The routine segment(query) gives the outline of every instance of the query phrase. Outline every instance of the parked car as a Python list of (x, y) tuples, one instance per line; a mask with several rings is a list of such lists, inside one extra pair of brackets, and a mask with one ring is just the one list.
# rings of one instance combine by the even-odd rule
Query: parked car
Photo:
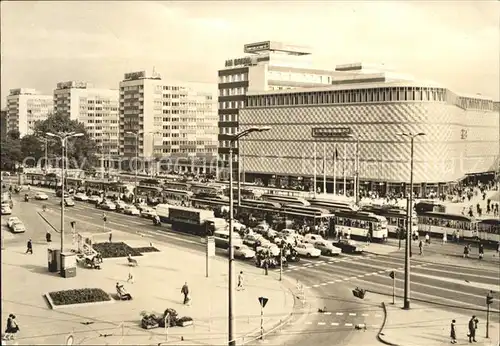
[(250, 259), (255, 257), (255, 251), (254, 251), (247, 246), (245, 245), (238, 245), (233, 247), (234, 249), (234, 257), (239, 258), (246, 259)]
[(343, 239), (336, 242), (333, 242), (332, 245), (336, 247), (341, 249), (343, 253), (354, 253), (352, 254), (358, 253), (358, 254), (363, 252), (363, 246), (362, 246), (354, 241), (349, 239)]
[(269, 240), (273, 242), (278, 236), (278, 235), (277, 231), (274, 230), (269, 228), (267, 231), (266, 233), (265, 231), (264, 237)]
[(114, 202), (116, 207), (116, 211), (123, 211), (123, 210), (128, 204), (126, 203), (122, 200), (118, 200)]
[(258, 247), (256, 252), (258, 253), (262, 252), (271, 256), (278, 256), (280, 255), (280, 251), (279, 247), (275, 244), (267, 243), (268, 244), (264, 244)]
[(26, 229), (22, 221), (17, 221), (15, 222), (14, 222), (10, 228), (10, 229), (12, 233), (23, 233), (27, 230)]
[(42, 192), (37, 192), (35, 195), (35, 199), (38, 200), (47, 200), (49, 199), (48, 195)]
[(142, 210), (149, 207), (146, 203), (142, 202), (138, 203), (135, 203), (134, 205), (139, 211), (143, 211)]
[(7, 220), (7, 224), (8, 228), (11, 228), (14, 223), (16, 222), (20, 222), (20, 219), (19, 218), (14, 216), (15, 217), (11, 217)]
[(270, 227), (269, 226), (267, 223), (261, 223), (254, 227), (254, 231), (260, 234), (266, 234)]
[(98, 204), (102, 203), (103, 199), (99, 196), (95, 195), (93, 195), (89, 197), (88, 200), (89, 203), (98, 205)]
[(318, 257), (321, 255), (321, 251), (313, 246), (312, 244), (308, 243), (301, 243), (303, 244), (299, 244), (295, 247), (294, 248), (300, 256), (303, 256), (311, 258), (312, 257)]
[(12, 211), (12, 210), (9, 205), (5, 205), (5, 204), (1, 206), (1, 215), (11, 215)]
[(323, 255), (329, 256), (336, 255), (340, 255), (342, 251), (340, 248), (333, 246), (333, 244), (332, 243), (325, 240), (320, 240), (315, 243), (314, 242), (314, 247), (320, 250)]
[(89, 199), (89, 197), (84, 193), (79, 192), (74, 195), (74, 199), (78, 201), (88, 201)]
[(123, 209), (123, 213), (129, 215), (140, 215), (140, 211), (133, 205), (126, 205)]
[[(64, 201), (65, 207), (70, 207), (75, 206), (75, 204), (72, 198), (64, 198)], [(62, 200), (59, 204), (61, 205), (62, 204)]]
[(103, 201), (96, 206), (99, 208), (105, 210), (112, 211), (116, 210), (116, 204), (109, 200), (105, 200)]
[(321, 235), (308, 233), (308, 234), (305, 235), (303, 241), (305, 243), (315, 244), (316, 242), (321, 240), (325, 240)]
[(156, 211), (156, 210), (150, 207), (146, 207), (148, 208), (143, 208), (140, 212), (140, 216), (144, 218), (151, 219), (152, 219), (157, 216)]
[(243, 243), (248, 246), (252, 247), (260, 240), (264, 238), (261, 235), (257, 234), (253, 233), (255, 234), (247, 234), (243, 239)]

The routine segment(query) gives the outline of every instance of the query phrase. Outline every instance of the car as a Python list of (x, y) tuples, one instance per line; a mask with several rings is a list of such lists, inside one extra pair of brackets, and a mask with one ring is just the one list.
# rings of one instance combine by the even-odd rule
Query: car
[[(65, 207), (70, 207), (75, 206), (75, 204), (72, 198), (64, 198), (64, 203)], [(62, 204), (62, 200), (59, 204), (61, 205)]]
[(116, 210), (116, 204), (109, 200), (105, 200), (100, 203), (96, 205), (99, 208), (105, 210), (111, 211)]
[(301, 256), (310, 257), (308, 258), (316, 257), (316, 258), (320, 256), (321, 255), (321, 251), (313, 246), (312, 244), (308, 243), (301, 243), (303, 244), (299, 244), (295, 247), (294, 248), (297, 253)]
[(116, 207), (116, 211), (121, 211), (125, 208), (124, 207), (128, 205), (127, 203), (126, 203), (122, 200), (118, 200), (114, 202)]
[(325, 240), (321, 235), (309, 233), (305, 235), (303, 241), (305, 243), (315, 244), (316, 242), (321, 240)]
[(254, 227), (254, 231), (260, 234), (265, 234), (269, 229), (269, 225), (266, 223), (261, 223)]
[(273, 240), (278, 237), (278, 232), (270, 228), (264, 233), (264, 237), (269, 240), (271, 241), (275, 241)]
[(14, 222), (10, 228), (11, 232), (14, 233), (23, 233), (27, 230), (22, 222), (23, 221), (16, 221), (18, 222)]
[(146, 208), (148, 208), (148, 205), (146, 203), (142, 202), (138, 203), (135, 203), (134, 206), (140, 211), (141, 211)]
[(122, 210), (124, 214), (131, 215), (140, 215), (140, 211), (133, 205), (126, 205)]
[[(56, 191), (56, 197), (62, 197), (62, 190), (60, 189)], [(68, 192), (64, 192), (64, 197), (66, 198), (70, 197), (70, 193), (69, 195)]]
[(42, 192), (37, 192), (35, 195), (35, 199), (38, 200), (47, 200), (49, 199), (48, 195)]
[(15, 217), (11, 217), (7, 220), (7, 224), (8, 228), (11, 228), (14, 223), (16, 222), (20, 222), (20, 219), (19, 218), (14, 216)]
[(342, 251), (340, 248), (333, 246), (333, 244), (327, 241), (323, 240), (320, 240), (314, 243), (314, 247), (320, 250), (322, 254), (327, 256), (340, 255)]
[(155, 218), (157, 214), (156, 215), (156, 210), (150, 207), (146, 207), (148, 208), (143, 208), (140, 212), (140, 216), (144, 218), (151, 219)]
[(264, 240), (267, 241), (261, 235), (257, 234), (253, 233), (255, 234), (247, 234), (243, 239), (243, 243), (248, 246), (252, 247), (257, 243), (260, 241)]
[(292, 235), (287, 235), (289, 236), (283, 235), (275, 240), (275, 243), (278, 244), (295, 245), (296, 241), (296, 238)]
[(257, 253), (264, 252), (267, 254), (268, 253), (272, 256), (279, 256), (281, 251), (279, 247), (275, 244), (269, 243), (265, 244), (260, 245), (262, 246), (257, 247)]
[(255, 251), (254, 251), (247, 246), (245, 245), (235, 245), (237, 246), (233, 246), (234, 252), (234, 257), (239, 258), (246, 259), (250, 259), (255, 257)]
[(74, 195), (74, 199), (78, 201), (88, 201), (89, 199), (89, 197), (84, 193), (79, 192)]
[(336, 242), (333, 242), (332, 245), (336, 247), (341, 249), (343, 253), (349, 253), (358, 254), (363, 252), (363, 246), (350, 239), (343, 239)]
[(94, 204), (98, 205), (98, 204), (102, 203), (103, 199), (99, 196), (95, 195), (93, 195), (88, 198), (88, 202)]
[(11, 215), (12, 211), (12, 210), (9, 205), (2, 205), (1, 208), (1, 215)]

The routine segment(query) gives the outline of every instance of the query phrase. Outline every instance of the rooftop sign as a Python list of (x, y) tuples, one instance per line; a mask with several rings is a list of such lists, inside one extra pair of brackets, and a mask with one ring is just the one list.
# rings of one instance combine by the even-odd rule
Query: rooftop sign
[(351, 128), (345, 127), (322, 127), (320, 128), (312, 128), (312, 137), (317, 138), (341, 138), (350, 137), (353, 133)]
[(134, 80), (141, 79), (146, 77), (146, 75), (145, 71), (138, 71), (140, 72), (135, 72), (127, 73), (124, 75), (124, 79), (127, 80)]
[(241, 58), (226, 60), (225, 65), (225, 67), (247, 66), (250, 66), (257, 65), (258, 59), (257, 57), (245, 57)]
[(244, 45), (244, 52), (247, 53), (251, 53), (268, 50), (270, 49), (270, 41), (266, 41), (262, 42), (247, 44)]
[(69, 82), (65, 82), (57, 83), (57, 89), (61, 89), (78, 88), (85, 88), (87, 87), (87, 83), (85, 82), (67, 81)]

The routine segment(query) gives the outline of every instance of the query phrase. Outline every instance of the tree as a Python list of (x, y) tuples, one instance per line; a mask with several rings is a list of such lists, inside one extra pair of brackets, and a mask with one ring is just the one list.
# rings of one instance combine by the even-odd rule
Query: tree
[[(44, 145), (40, 139), (40, 138), (34, 135), (25, 135), (20, 141), (20, 145), (23, 157), (25, 158), (27, 164), (36, 165), (40, 159), (44, 157), (45, 153), (44, 149)], [(28, 162), (28, 157), (29, 159), (30, 162)]]
[(11, 130), (6, 134), (8, 135), (1, 139), (1, 154), (0, 152), (1, 160), (1, 166), (2, 170), (14, 170), (17, 164), (22, 163), (23, 157), (21, 150), (19, 136), (19, 131), (15, 130)]
[[(35, 137), (43, 138), (47, 132), (58, 134), (65, 132), (83, 133), (85, 136), (68, 139), (66, 143), (66, 150), (70, 168), (77, 168), (86, 169), (96, 164), (97, 160), (95, 155), (96, 151), (96, 146), (94, 141), (88, 134), (83, 123), (71, 119), (67, 116), (57, 113), (48, 116), (46, 120), (36, 122), (34, 127), (35, 133)], [(61, 142), (59, 139), (48, 143), (50, 153), (54, 156), (60, 158), (62, 153)]]

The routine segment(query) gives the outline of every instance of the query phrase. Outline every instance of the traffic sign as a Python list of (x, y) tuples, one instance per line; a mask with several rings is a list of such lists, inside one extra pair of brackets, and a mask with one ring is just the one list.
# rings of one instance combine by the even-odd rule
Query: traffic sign
[(391, 278), (392, 279), (396, 278), (395, 277), (395, 272), (393, 271), (391, 271), (389, 275)]
[(215, 257), (215, 241), (214, 237), (207, 237), (207, 251), (208, 257)]
[(493, 296), (491, 292), (488, 292), (487, 296), (486, 297), (486, 304), (489, 305), (493, 303)]
[(259, 297), (258, 299), (260, 304), (262, 308), (266, 308), (265, 307), (269, 299), (265, 297)]
[(76, 221), (71, 221), (70, 224), (73, 229), (74, 229), (76, 225)]

